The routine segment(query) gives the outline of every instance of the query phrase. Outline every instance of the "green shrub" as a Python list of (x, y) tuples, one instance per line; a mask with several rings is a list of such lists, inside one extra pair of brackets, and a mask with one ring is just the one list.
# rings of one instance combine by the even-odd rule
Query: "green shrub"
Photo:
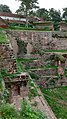
[(3, 119), (19, 119), (19, 117), (18, 112), (14, 109), (15, 108), (9, 105), (11, 104), (6, 103), (8, 104), (4, 104), (0, 105), (0, 118)]
[(24, 99), (21, 105), (20, 115), (20, 119), (45, 119), (45, 118), (42, 112), (39, 110), (35, 112), (32, 108), (30, 104)]
[(30, 80), (28, 81), (29, 89), (28, 96), (31, 101), (31, 98), (37, 96), (38, 94), (37, 90), (32, 80)]

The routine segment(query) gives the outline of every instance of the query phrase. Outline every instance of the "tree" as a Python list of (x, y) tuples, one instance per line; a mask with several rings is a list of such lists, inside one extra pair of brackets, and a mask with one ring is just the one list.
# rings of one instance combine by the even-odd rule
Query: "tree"
[(62, 14), (63, 18), (65, 18), (66, 21), (67, 19), (67, 8), (63, 8), (63, 16)]
[(49, 11), (50, 18), (53, 22), (54, 20), (54, 29), (57, 30), (58, 30), (58, 25), (61, 20), (62, 20), (61, 15), (61, 14), (60, 10), (56, 10), (53, 8), (52, 7)]
[(25, 11), (23, 6), (19, 6), (19, 9), (17, 10), (16, 11), (17, 14), (26, 15)]
[(22, 7), (21, 11), (23, 9), (25, 13), (26, 17), (26, 26), (28, 26), (28, 15), (31, 9), (32, 10), (34, 8), (38, 8), (37, 3), (38, 5), (38, 0), (18, 0), (21, 1), (21, 9)]
[(61, 21), (61, 13), (59, 9), (58, 11), (53, 8), (52, 7), (49, 11), (49, 14), (52, 21)]
[(29, 13), (29, 16), (36, 16), (36, 11), (31, 10)]
[(44, 19), (45, 20), (49, 20), (50, 19), (49, 15), (49, 11), (47, 9), (43, 8), (39, 9), (36, 11), (36, 16), (37, 16)]
[(0, 12), (7, 12), (11, 13), (11, 11), (9, 7), (10, 6), (0, 4)]

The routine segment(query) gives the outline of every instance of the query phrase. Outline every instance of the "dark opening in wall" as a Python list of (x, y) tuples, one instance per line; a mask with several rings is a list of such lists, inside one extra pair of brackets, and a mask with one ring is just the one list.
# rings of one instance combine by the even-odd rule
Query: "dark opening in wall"
[(24, 81), (23, 84), (24, 87), (28, 86), (27, 85), (27, 81)]
[(15, 96), (20, 95), (20, 85), (15, 85), (14, 90), (14, 94)]
[(20, 95), (20, 86), (18, 86), (18, 95)]

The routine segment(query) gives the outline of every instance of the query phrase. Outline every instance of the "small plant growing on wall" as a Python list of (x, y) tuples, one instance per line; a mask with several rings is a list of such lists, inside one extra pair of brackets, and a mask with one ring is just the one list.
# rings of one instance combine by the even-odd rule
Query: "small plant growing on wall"
[(29, 89), (28, 96), (31, 101), (32, 96), (33, 97), (36, 97), (38, 94), (37, 90), (32, 80), (30, 80), (28, 81)]
[(26, 43), (20, 39), (18, 38), (16, 38), (19, 51), (18, 50), (18, 54), (22, 54), (23, 55), (27, 53), (27, 48), (26, 50), (27, 44), (28, 43)]

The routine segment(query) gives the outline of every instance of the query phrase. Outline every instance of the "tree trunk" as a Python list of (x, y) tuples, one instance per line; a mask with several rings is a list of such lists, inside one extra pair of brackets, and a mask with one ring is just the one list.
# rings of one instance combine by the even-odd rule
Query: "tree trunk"
[(26, 26), (28, 29), (28, 9), (26, 7)]

